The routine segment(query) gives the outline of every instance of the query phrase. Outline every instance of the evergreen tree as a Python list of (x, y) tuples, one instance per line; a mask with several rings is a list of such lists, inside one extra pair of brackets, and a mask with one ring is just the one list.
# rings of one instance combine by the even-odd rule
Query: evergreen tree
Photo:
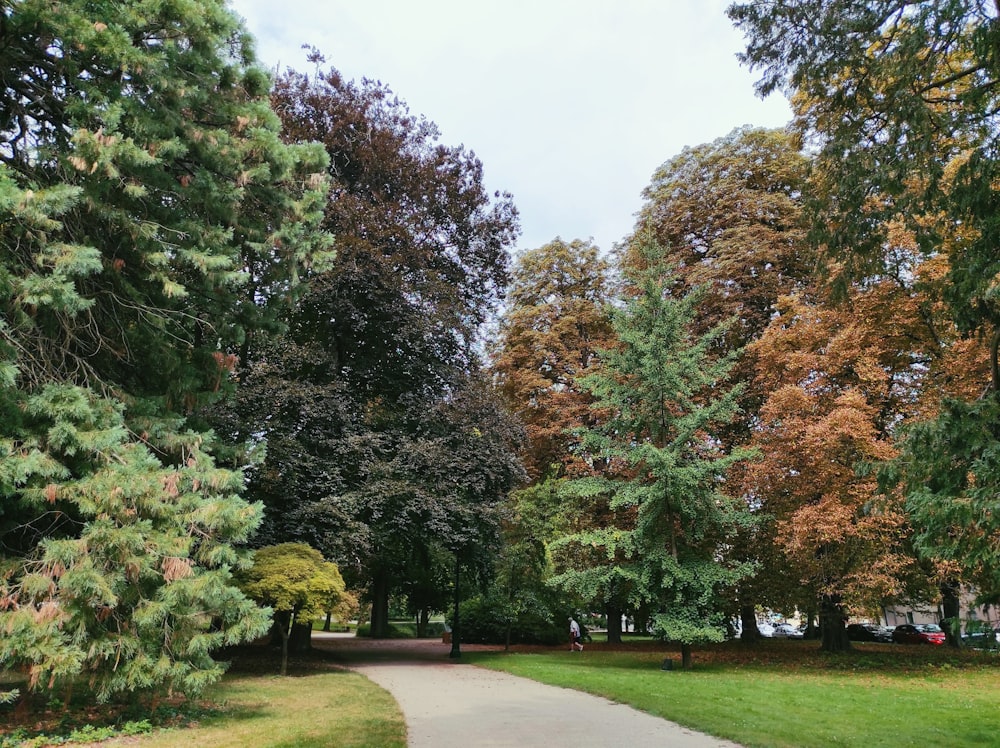
[(266, 630), (266, 616), (231, 585), (230, 570), (246, 561), (233, 545), (245, 542), (259, 523), (259, 508), (241, 500), (242, 474), (215, 467), (212, 438), (190, 418), (196, 407), (229, 391), (237, 348), (255, 332), (273, 325), (273, 307), (290, 295), (299, 267), (317, 258), (328, 242), (315, 228), (325, 157), (320, 148), (284, 146), (268, 99), (269, 77), (258, 68), (243, 28), (220, 0), (134, 0), (127, 2), (17, 0), (0, 4), (0, 318), (0, 631), (0, 666), (28, 669), (31, 688), (53, 688), (87, 672), (103, 700), (117, 692), (167, 687), (194, 694), (223, 671), (210, 652)]
[(663, 638), (681, 643), (684, 667), (690, 667), (692, 642), (722, 640), (724, 629), (717, 598), (723, 588), (735, 585), (748, 570), (742, 565), (722, 562), (719, 550), (747, 515), (739, 503), (722, 493), (724, 476), (733, 463), (748, 457), (743, 451), (724, 451), (716, 431), (736, 416), (739, 387), (722, 387), (736, 355), (715, 356), (714, 347), (725, 328), (720, 325), (697, 337), (691, 332), (701, 298), (699, 289), (674, 297), (672, 278), (663, 263), (663, 249), (649, 239), (644, 242), (642, 270), (627, 271), (634, 293), (612, 317), (619, 346), (602, 354), (603, 367), (582, 381), (604, 415), (600, 424), (582, 431), (582, 446), (588, 458), (606, 465), (601, 475), (569, 481), (566, 492), (579, 500), (606, 499), (610, 515), (608, 525), (572, 535), (560, 543), (570, 567), (554, 579), (557, 584), (586, 593), (603, 585), (628, 583), (635, 604), (651, 606), (656, 629)]

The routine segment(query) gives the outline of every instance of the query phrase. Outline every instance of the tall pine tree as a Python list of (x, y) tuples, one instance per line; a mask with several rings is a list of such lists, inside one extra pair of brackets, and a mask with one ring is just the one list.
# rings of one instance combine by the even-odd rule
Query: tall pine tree
[(736, 416), (739, 387), (723, 387), (736, 353), (718, 356), (714, 348), (725, 328), (720, 325), (697, 337), (692, 331), (702, 293), (697, 290), (674, 297), (675, 283), (664, 264), (662, 247), (646, 238), (641, 249), (644, 254), (643, 270), (628, 270), (632, 295), (612, 317), (619, 345), (603, 353), (601, 370), (581, 380), (604, 416), (599, 424), (582, 431), (582, 446), (588, 458), (605, 465), (601, 475), (569, 481), (566, 492), (580, 501), (607, 500), (611, 515), (609, 525), (571, 535), (560, 544), (569, 567), (554, 582), (582, 592), (610, 584), (629, 584), (635, 604), (653, 611), (654, 627), (662, 637), (681, 644), (684, 668), (691, 667), (691, 644), (700, 641), (722, 640), (724, 628), (718, 605), (720, 591), (735, 584), (748, 571), (743, 565), (723, 563), (719, 551), (741, 522), (747, 521), (742, 505), (724, 494), (723, 478), (732, 464), (747, 457), (743, 451), (724, 451), (716, 431)]
[(215, 466), (212, 440), (191, 418), (196, 407), (228, 390), (237, 347), (273, 318), (272, 307), (290, 294), (298, 271), (328, 244), (315, 227), (326, 163), (322, 148), (284, 146), (268, 99), (269, 79), (257, 66), (243, 28), (220, 0), (133, 0), (129, 2), (18, 0), (0, 5), (0, 408), (0, 667), (27, 670), (30, 688), (56, 688), (86, 671), (103, 700), (116, 692), (164, 688), (194, 693), (222, 673), (211, 650), (255, 635), (267, 626), (265, 616), (231, 584), (230, 570), (246, 561), (234, 545), (246, 541), (259, 522), (259, 508), (241, 500), (242, 474)]

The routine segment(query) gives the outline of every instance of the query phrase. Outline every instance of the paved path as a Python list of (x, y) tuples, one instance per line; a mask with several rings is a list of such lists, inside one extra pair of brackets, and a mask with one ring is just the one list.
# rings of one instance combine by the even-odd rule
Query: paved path
[[(435, 641), (418, 645), (387, 642), (378, 647), (366, 642), (357, 650), (353, 643), (337, 642), (335, 648), (346, 655), (350, 666), (390, 692), (398, 702), (407, 722), (409, 748), (491, 748), (504, 746), (558, 748), (618, 747), (737, 748), (736, 744), (691, 731), (676, 724), (599, 697), (449, 660), (449, 647)], [(318, 647), (333, 644), (314, 640)]]

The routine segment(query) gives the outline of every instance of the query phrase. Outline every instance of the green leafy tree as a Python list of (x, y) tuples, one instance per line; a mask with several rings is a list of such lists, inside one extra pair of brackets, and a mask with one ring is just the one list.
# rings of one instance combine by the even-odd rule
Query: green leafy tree
[[(745, 348), (760, 337), (775, 313), (780, 298), (809, 284), (817, 267), (817, 254), (806, 240), (806, 224), (803, 218), (803, 195), (811, 163), (801, 151), (798, 137), (789, 130), (742, 127), (712, 142), (688, 148), (658, 167), (645, 191), (638, 223), (658, 239), (682, 289), (705, 288), (695, 325), (697, 331), (706, 331), (726, 320), (732, 320), (719, 344), (724, 348), (744, 350), (729, 376), (732, 383), (742, 383), (740, 414), (718, 433), (727, 445), (747, 442), (768, 392), (759, 386), (749, 386), (758, 367), (767, 368), (770, 362), (759, 361), (753, 348)], [(728, 546), (732, 557), (756, 561), (757, 572), (733, 591), (733, 614), (738, 610), (742, 621), (741, 638), (746, 642), (760, 637), (756, 625), (756, 606), (789, 607), (788, 596), (801, 588), (780, 555), (771, 553), (774, 526), (751, 491), (746, 496), (758, 519)], [(623, 246), (622, 263), (641, 267), (641, 241)], [(735, 471), (746, 469), (740, 462)]]
[(279, 633), (282, 643), (281, 676), (287, 675), (289, 637), (296, 623), (308, 623), (334, 607), (345, 594), (345, 584), (337, 566), (324, 560), (320, 552), (303, 543), (286, 543), (259, 549), (254, 553), (252, 566), (239, 573), (238, 582), (243, 591), (251, 598), (273, 610), (276, 615), (275, 628)]
[(745, 565), (721, 561), (720, 550), (747, 515), (741, 505), (723, 492), (723, 477), (734, 463), (747, 457), (744, 451), (723, 449), (715, 430), (736, 416), (739, 388), (722, 389), (736, 354), (716, 355), (714, 348), (725, 327), (719, 326), (698, 337), (691, 330), (703, 292), (673, 295), (674, 279), (663, 262), (663, 251), (654, 241), (645, 240), (643, 270), (625, 272), (635, 292), (612, 318), (620, 345), (602, 353), (603, 367), (581, 383), (595, 396), (595, 406), (609, 414), (599, 425), (581, 432), (585, 452), (607, 465), (599, 476), (576, 479), (568, 484), (569, 491), (580, 497), (607, 496), (613, 523), (568, 537), (561, 544), (569, 551), (588, 548), (604, 558), (601, 566), (585, 565), (567, 569), (554, 580), (565, 587), (583, 589), (611, 573), (629, 581), (634, 599), (651, 604), (657, 629), (664, 638), (681, 643), (684, 667), (691, 667), (691, 644), (700, 641), (721, 640), (725, 632), (719, 611), (719, 595), (748, 572)]
[[(502, 544), (495, 559), (494, 574), (488, 597), (497, 617), (503, 620), (505, 647), (513, 642), (526, 640), (528, 632), (533, 631), (541, 620), (556, 626), (562, 642), (566, 612), (580, 607), (579, 601), (552, 587), (549, 582), (555, 571), (550, 545), (571, 528), (567, 507), (560, 494), (563, 478), (550, 477), (545, 480), (514, 491), (506, 503), (502, 532)], [(609, 629), (609, 641), (617, 640)], [(595, 598), (587, 598), (588, 605)]]
[(292, 292), (297, 271), (317, 258), (329, 242), (316, 230), (325, 156), (320, 148), (284, 146), (268, 98), (269, 77), (256, 66), (244, 31), (222, 2), (104, 2), (19, 0), (0, 6), (0, 290), (0, 629), (5, 630), (0, 666), (27, 669), (31, 688), (67, 686), (86, 672), (103, 700), (118, 692), (172, 688), (195, 694), (224, 670), (210, 655), (213, 649), (255, 636), (267, 623), (230, 582), (229, 572), (247, 561), (233, 546), (247, 541), (260, 521), (260, 508), (241, 499), (243, 476), (214, 465), (215, 442), (191, 416), (196, 407), (231, 390), (234, 352), (246, 337), (274, 322), (274, 306)]
[[(915, 530), (914, 543), (923, 556), (936, 562), (953, 565), (959, 572), (955, 576), (975, 588), (983, 600), (994, 599), (1000, 587), (1000, 554), (996, 488), (999, 482), (995, 425), (1000, 405), (991, 397), (972, 402), (950, 399), (945, 401), (938, 417), (931, 421), (917, 422), (908, 428), (901, 455), (882, 471), (883, 483), (888, 486), (900, 485), (906, 495), (906, 506)], [(954, 609), (947, 611), (947, 617), (958, 616), (957, 599)]]

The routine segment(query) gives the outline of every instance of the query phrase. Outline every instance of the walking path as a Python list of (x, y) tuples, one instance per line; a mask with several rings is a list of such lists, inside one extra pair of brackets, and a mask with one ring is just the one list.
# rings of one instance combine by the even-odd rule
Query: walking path
[[(407, 723), (409, 748), (483, 748), (506, 747), (583, 748), (600, 746), (637, 748), (656, 747), (683, 748), (739, 748), (736, 744), (692, 731), (678, 725), (606, 699), (462, 663), (447, 658), (451, 647), (434, 640), (376, 641), (337, 638), (314, 633), (314, 645), (341, 653), (351, 667), (390, 692), (399, 704)], [(471, 645), (462, 645), (465, 650), (477, 648)]]

